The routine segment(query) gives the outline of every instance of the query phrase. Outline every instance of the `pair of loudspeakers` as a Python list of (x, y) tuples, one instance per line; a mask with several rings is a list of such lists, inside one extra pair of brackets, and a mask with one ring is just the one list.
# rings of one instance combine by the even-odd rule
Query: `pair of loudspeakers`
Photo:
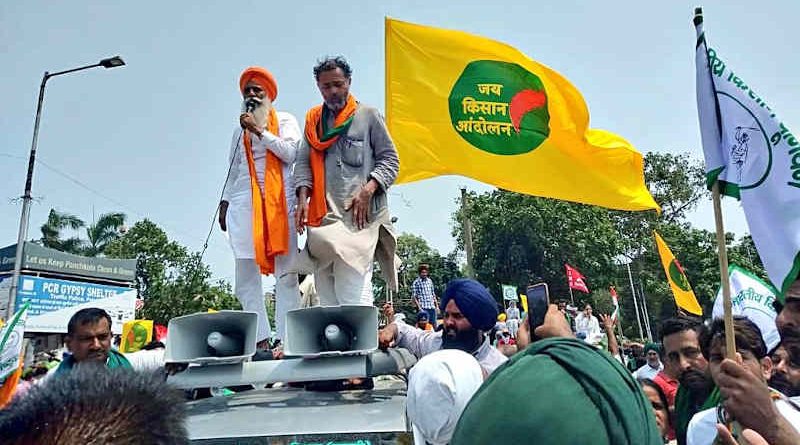
[[(359, 355), (367, 354), (377, 349), (378, 310), (372, 306), (338, 306), (314, 307), (288, 311), (286, 318), (286, 335), (283, 354), (288, 357), (313, 357)], [(165, 361), (171, 363), (227, 364), (246, 361), (256, 353), (257, 333), (257, 316), (255, 312), (233, 311), (221, 311), (214, 313), (199, 313), (175, 318), (169, 321)]]

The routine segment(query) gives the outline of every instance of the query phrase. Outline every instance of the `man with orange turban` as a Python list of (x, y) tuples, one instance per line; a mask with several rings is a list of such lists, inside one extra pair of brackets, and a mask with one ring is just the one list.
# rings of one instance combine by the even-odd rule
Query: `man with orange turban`
[(387, 203), (387, 190), (395, 181), (399, 168), (398, 156), (383, 119), (377, 109), (359, 103), (349, 91), (352, 71), (345, 58), (335, 57), (321, 61), (314, 69), (315, 79), (324, 101), (306, 114), (305, 137), (299, 147), (295, 171), (298, 205), (296, 224), (300, 232), (309, 227), (305, 254), (313, 261), (316, 288), (322, 305), (358, 304), (372, 306), (373, 300), (371, 281), (373, 260), (377, 259), (389, 289), (397, 288), (395, 260), (396, 242)]
[(297, 238), (294, 223), (295, 196), (292, 169), (301, 135), (297, 121), (291, 114), (274, 110), (273, 103), (277, 95), (277, 83), (270, 72), (260, 67), (249, 67), (240, 75), (239, 86), (243, 99), (243, 111), (239, 117), (239, 126), (234, 132), (229, 159), (229, 170), (220, 207), (219, 218), (220, 229), (228, 232), (235, 259), (235, 293), (245, 311), (252, 311), (258, 313), (258, 348), (268, 348), (271, 333), (261, 281), (261, 274), (273, 274), (276, 280), (275, 286), (277, 338), (283, 340), (285, 332), (285, 316), (288, 311), (299, 307), (300, 298), (297, 274), (289, 270), (297, 255)]

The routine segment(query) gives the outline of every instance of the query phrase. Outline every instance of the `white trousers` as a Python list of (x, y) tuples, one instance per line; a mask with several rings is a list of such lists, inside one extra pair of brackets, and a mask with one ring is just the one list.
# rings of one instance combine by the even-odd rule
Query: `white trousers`
[(370, 265), (366, 273), (360, 273), (340, 260), (334, 260), (331, 264), (324, 268), (316, 270), (314, 276), (316, 289), (319, 300), (321, 306), (352, 305), (373, 305), (372, 276), (372, 266)]
[[(257, 337), (259, 342), (271, 337), (270, 324), (267, 315), (265, 297), (262, 286), (260, 269), (254, 259), (236, 259), (235, 266), (235, 293), (244, 310), (258, 313), (258, 324)], [(275, 274), (276, 279), (275, 292), (276, 307), (275, 314), (277, 329), (277, 337), (285, 343), (285, 319), (287, 311), (299, 308), (300, 304), (300, 296), (297, 273), (286, 273), (297, 254), (289, 255), (280, 255), (275, 258)]]

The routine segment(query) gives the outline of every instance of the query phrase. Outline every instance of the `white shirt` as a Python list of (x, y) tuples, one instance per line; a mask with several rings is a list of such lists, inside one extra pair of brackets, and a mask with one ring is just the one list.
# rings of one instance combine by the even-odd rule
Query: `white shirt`
[[(234, 131), (229, 156), (230, 172), (227, 177), (222, 199), (229, 202), (226, 220), (227, 230), (236, 259), (255, 258), (252, 235), (252, 201), (249, 168), (243, 140), (243, 131), (240, 127)], [(282, 162), (282, 168), (285, 198), (287, 202), (287, 218), (293, 214), (296, 197), (294, 189), (293, 167), (299, 142), (302, 138), (300, 128), (294, 116), (284, 112), (277, 112), (279, 123), (279, 136), (273, 134), (268, 131), (264, 131), (260, 140), (257, 135), (251, 134), (252, 148), (257, 180), (262, 192), (264, 188), (265, 161), (267, 150), (275, 154)]]
[(575, 327), (577, 333), (582, 333), (586, 334), (586, 338), (589, 339), (594, 336), (601, 334), (601, 332), (598, 320), (594, 315), (587, 317), (583, 311), (577, 314), (575, 321)]
[(664, 368), (662, 363), (659, 360), (659, 364), (657, 368), (653, 368), (647, 363), (638, 369), (634, 373), (634, 378), (639, 379), (650, 379), (650, 380), (654, 379), (657, 374)]
[[(408, 325), (402, 322), (394, 322), (398, 330), (396, 345), (407, 349), (419, 359), (424, 356), (431, 353), (442, 349), (442, 331), (424, 331)], [(485, 370), (490, 374), (509, 359), (491, 345), (487, 338), (473, 355)]]
[[(717, 418), (716, 407), (701, 411), (694, 415), (689, 423), (687, 431), (687, 445), (712, 445), (717, 436), (716, 426), (717, 422)], [(800, 433), (800, 411), (788, 403), (782, 400), (777, 400), (775, 403), (781, 415)]]
[(163, 367), (165, 363), (164, 358), (165, 352), (165, 348), (156, 348), (158, 349), (146, 350), (142, 350), (131, 353), (125, 354), (125, 357), (129, 362), (135, 371), (154, 371)]

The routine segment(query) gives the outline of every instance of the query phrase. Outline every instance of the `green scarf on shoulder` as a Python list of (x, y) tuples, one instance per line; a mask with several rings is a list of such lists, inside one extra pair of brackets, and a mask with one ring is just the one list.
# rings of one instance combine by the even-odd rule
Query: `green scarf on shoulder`
[[(113, 349), (109, 349), (108, 358), (106, 362), (106, 367), (110, 369), (133, 369), (130, 363), (123, 354)], [(74, 358), (70, 355), (63, 360), (55, 372), (55, 375), (64, 374), (72, 370), (76, 365)]]
[(697, 409), (691, 406), (691, 398), (688, 390), (682, 384), (678, 389), (675, 400), (675, 430), (678, 443), (680, 445), (686, 444), (686, 440), (688, 425), (691, 419), (697, 412), (714, 407), (720, 402), (721, 396), (718, 387), (714, 386), (710, 394), (702, 405)]

